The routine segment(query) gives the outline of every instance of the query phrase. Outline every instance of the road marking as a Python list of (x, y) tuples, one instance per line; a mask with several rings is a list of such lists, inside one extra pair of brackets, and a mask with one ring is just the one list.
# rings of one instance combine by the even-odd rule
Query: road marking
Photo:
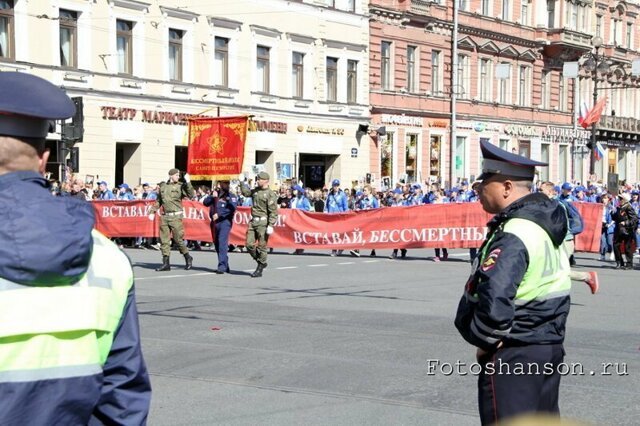
[(361, 263), (373, 263), (381, 261), (379, 260), (366, 260)]
[(328, 264), (310, 264), (312, 265), (308, 265), (306, 266), (313, 267), (319, 267), (328, 266)]
[(197, 273), (178, 275), (161, 275), (146, 277), (141, 277), (135, 278), (135, 281), (138, 281), (152, 279), (160, 279), (179, 278), (183, 278), (192, 276), (196, 276), (211, 275), (215, 273), (213, 272), (208, 272), (204, 273)]
[(246, 269), (248, 270), (243, 270), (243, 272), (253, 272), (256, 270), (252, 269)]
[(336, 264), (340, 265), (350, 265), (356, 263), (354, 262), (341, 262)]
[(289, 266), (285, 267), (280, 267), (274, 269), (280, 270), (295, 269), (299, 268), (296, 266)]

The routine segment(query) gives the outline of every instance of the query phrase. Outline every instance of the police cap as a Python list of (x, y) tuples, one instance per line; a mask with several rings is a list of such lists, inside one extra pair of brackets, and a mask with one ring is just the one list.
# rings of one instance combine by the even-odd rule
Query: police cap
[(60, 120), (72, 117), (75, 113), (75, 105), (63, 90), (44, 79), (22, 72), (0, 72), (0, 131), (0, 135), (21, 138), (45, 138), (49, 132), (51, 120)]
[(263, 171), (258, 173), (256, 178), (262, 180), (269, 180), (270, 178), (269, 174)]
[(549, 164), (532, 160), (526, 157), (511, 153), (496, 146), (487, 141), (481, 140), (480, 146), (483, 157), (482, 168), (482, 174), (477, 178), (482, 181), (493, 175), (497, 174), (514, 178), (528, 179), (533, 180), (536, 166), (546, 166)]

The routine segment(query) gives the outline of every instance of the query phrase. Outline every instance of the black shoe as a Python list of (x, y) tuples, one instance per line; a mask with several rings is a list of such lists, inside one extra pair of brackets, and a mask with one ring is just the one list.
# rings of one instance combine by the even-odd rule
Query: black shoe
[(184, 255), (185, 261), (185, 270), (189, 270), (192, 269), (193, 258), (191, 257), (189, 253), (187, 253)]
[(252, 278), (262, 277), (262, 273), (266, 265), (258, 264), (257, 268), (256, 269), (251, 275)]
[(214, 272), (217, 274), (224, 274), (225, 272), (219, 269)]
[(169, 261), (170, 257), (168, 256), (163, 256), (163, 265), (156, 269), (156, 271), (167, 271), (171, 270), (171, 267)]

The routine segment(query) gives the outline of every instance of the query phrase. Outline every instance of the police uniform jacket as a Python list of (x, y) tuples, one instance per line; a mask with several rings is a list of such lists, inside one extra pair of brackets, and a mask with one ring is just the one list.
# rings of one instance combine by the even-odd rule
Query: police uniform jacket
[(561, 247), (567, 232), (567, 222), (564, 210), (556, 200), (550, 199), (540, 192), (528, 195), (513, 203), (489, 221), (487, 238), (481, 248), (459, 304), (455, 321), (455, 325), (464, 339), (471, 344), (488, 351), (494, 350), (501, 340), (505, 347), (532, 344), (554, 344), (563, 342), (570, 303), (569, 293), (570, 287), (568, 258)]
[(230, 193), (221, 190), (216, 198), (210, 195), (204, 198), (203, 204), (211, 209), (209, 213), (211, 218), (216, 214), (218, 215), (217, 222), (221, 222), (227, 220), (232, 221), (237, 207), (238, 200), (236, 196)]

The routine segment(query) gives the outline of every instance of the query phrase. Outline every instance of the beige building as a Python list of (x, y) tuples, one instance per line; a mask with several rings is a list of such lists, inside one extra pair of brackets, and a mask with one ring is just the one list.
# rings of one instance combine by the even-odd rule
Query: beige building
[(79, 99), (83, 116), (84, 138), (71, 150), (57, 152), (61, 133), (51, 134), (50, 145), (55, 154), (48, 170), (58, 177), (63, 157), (73, 159), (78, 173), (116, 185), (125, 182), (131, 185), (162, 180), (170, 167), (186, 168), (186, 117), (198, 114), (213, 116), (252, 115), (254, 121), (249, 132), (243, 168), (250, 176), (261, 163), (268, 173), (283, 179), (299, 176), (307, 186), (319, 187), (336, 177), (345, 182), (364, 179), (369, 167), (368, 143), (358, 144), (355, 134), (359, 124), (369, 123), (368, 74), (368, 22), (364, 0), (306, 1), (264, 0), (229, 2), (112, 0), (97, 2), (82, 0), (59, 0), (45, 1), (9, 0), (0, 3), (0, 71), (16, 70), (42, 76), (65, 88), (70, 96)]

